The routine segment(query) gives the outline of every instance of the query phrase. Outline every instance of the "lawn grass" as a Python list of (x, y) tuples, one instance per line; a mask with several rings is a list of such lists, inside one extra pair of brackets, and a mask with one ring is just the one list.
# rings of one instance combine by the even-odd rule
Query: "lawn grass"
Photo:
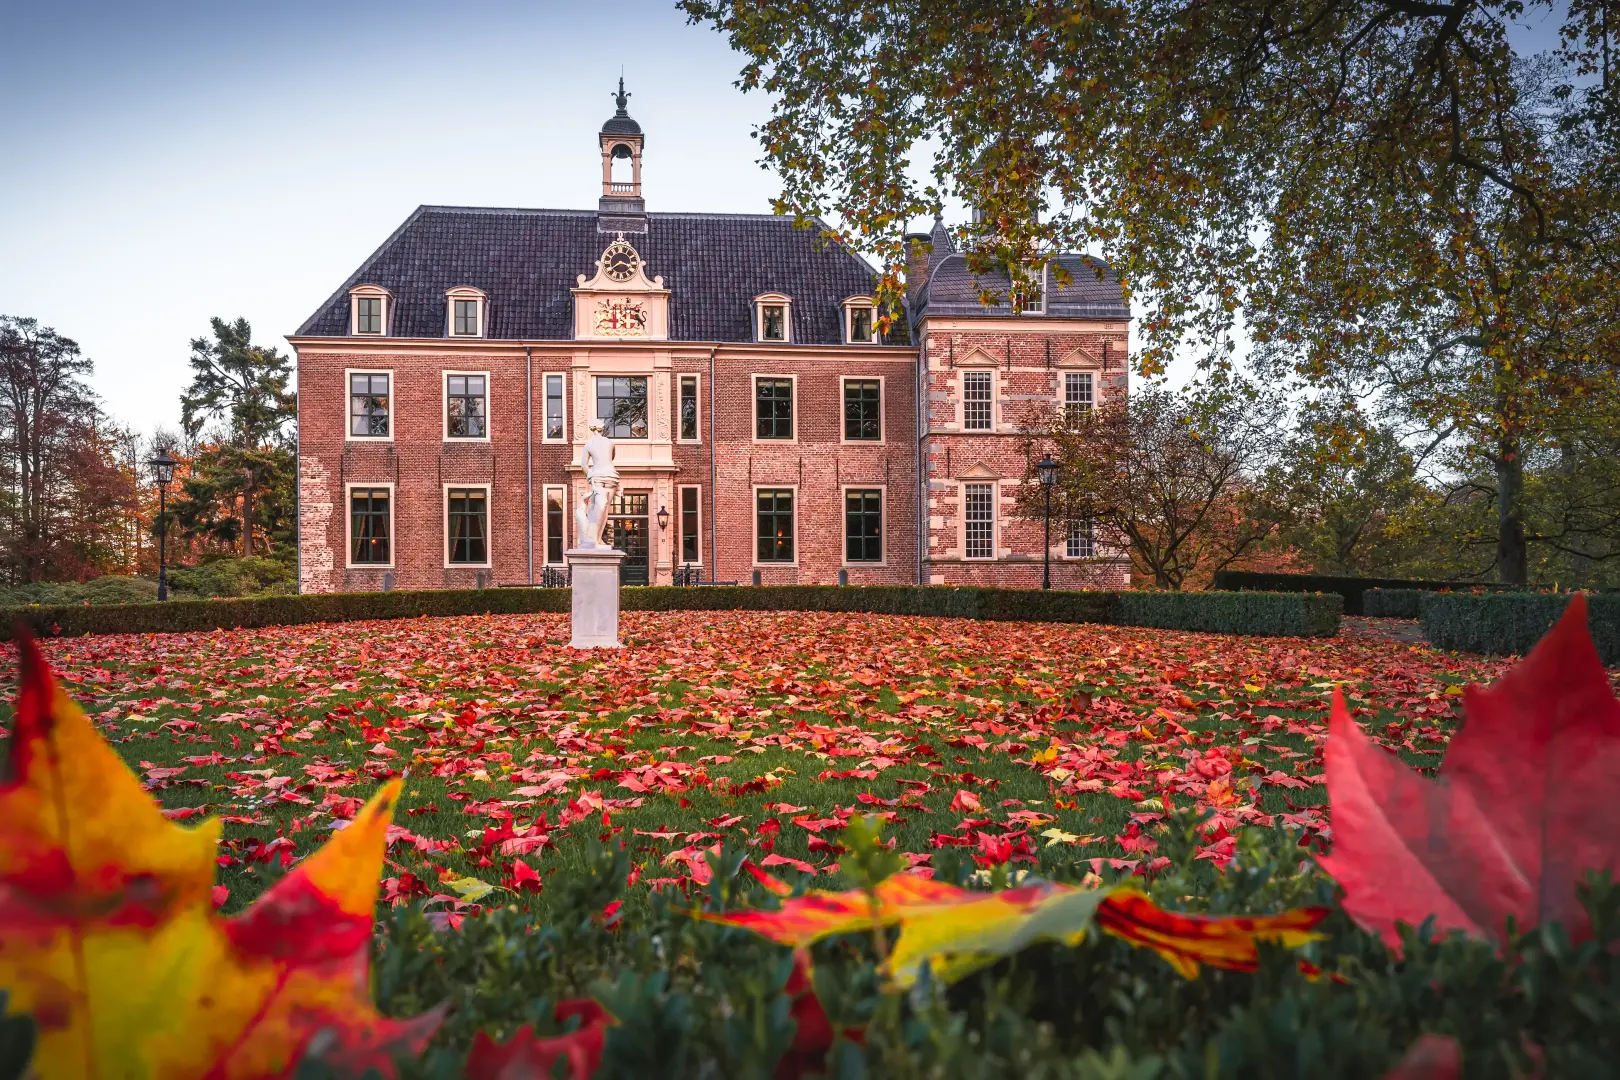
[[(1320, 757), (1332, 689), (1340, 686), (1370, 732), (1417, 765), (1434, 767), (1455, 723), (1458, 684), (1497, 678), (1505, 661), (1447, 656), (1423, 645), (1347, 636), (1329, 640), (1232, 637), (1143, 629), (819, 613), (626, 613), (623, 651), (570, 651), (565, 615), (446, 618), (46, 641), (45, 652), (71, 692), (171, 815), (189, 824), (211, 814), (226, 818), (220, 882), (231, 889), (224, 910), (237, 911), (265, 887), (267, 866), (307, 854), (386, 777), (408, 774), (387, 871), (390, 896), (456, 895), (488, 903), (514, 900), (517, 858), (546, 881), (580, 864), (590, 837), (629, 843), (641, 888), (705, 877), (703, 851), (725, 838), (818, 869), (818, 884), (837, 887), (838, 823), (857, 811), (891, 815), (888, 834), (921, 865), (943, 843), (991, 853), (1003, 839), (1025, 860), (1053, 845), (1076, 845), (1102, 869), (1152, 868), (1152, 830), (1167, 801), (1214, 811), (1207, 856), (1221, 861), (1223, 837), (1244, 824), (1278, 817), (1309, 832), (1325, 826)], [(6, 718), (16, 683), (14, 660), (4, 667)], [(544, 907), (544, 891), (517, 899)]]

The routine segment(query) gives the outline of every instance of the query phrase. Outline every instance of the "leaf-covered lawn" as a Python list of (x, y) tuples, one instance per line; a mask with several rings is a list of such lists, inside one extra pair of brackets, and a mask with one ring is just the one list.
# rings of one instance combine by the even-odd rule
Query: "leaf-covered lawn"
[[(1496, 679), (1505, 662), (1454, 656), (1360, 632), (1329, 641), (1247, 638), (1117, 628), (835, 614), (626, 613), (622, 652), (572, 652), (564, 615), (471, 617), (48, 641), (44, 649), (64, 683), (175, 819), (221, 814), (227, 823), (221, 878), (234, 911), (264, 888), (266, 863), (284, 864), (311, 851), (387, 777), (409, 773), (391, 841), (385, 895), (395, 900), (436, 895), (447, 912), (532, 894), (582, 858), (591, 837), (628, 841), (641, 885), (707, 880), (705, 852), (729, 837), (777, 872), (809, 871), (835, 886), (841, 824), (855, 813), (880, 813), (914, 865), (945, 845), (960, 845), (986, 863), (1035, 861), (1047, 845), (1077, 845), (1099, 871), (1162, 866), (1151, 832), (1168, 805), (1216, 810), (1201, 856), (1223, 861), (1238, 826), (1277, 818), (1314, 833), (1325, 828), (1321, 756), (1332, 686), (1340, 684), (1371, 734), (1418, 765), (1434, 766), (1453, 726), (1459, 683)], [(15, 660), (6, 661), (5, 714), (15, 691)]]

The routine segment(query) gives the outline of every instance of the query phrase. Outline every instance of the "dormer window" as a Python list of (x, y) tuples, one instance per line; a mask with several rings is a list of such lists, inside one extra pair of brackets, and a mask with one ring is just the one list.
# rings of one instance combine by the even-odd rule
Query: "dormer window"
[(845, 341), (851, 344), (870, 344), (876, 342), (875, 316), (872, 298), (863, 296), (850, 298), (844, 302)]
[(1012, 301), (1015, 313), (1024, 314), (1045, 314), (1046, 268), (1042, 267), (1038, 269), (1028, 268), (1012, 283)]
[(459, 287), (447, 291), (447, 333), (453, 337), (484, 337), (486, 295), (480, 290), (469, 287)]
[(790, 340), (790, 299), (784, 295), (774, 293), (761, 295), (755, 299), (756, 321), (756, 336), (758, 341), (785, 343)]
[(351, 302), (351, 334), (381, 336), (386, 335), (391, 297), (387, 290), (375, 285), (360, 285), (350, 290)]

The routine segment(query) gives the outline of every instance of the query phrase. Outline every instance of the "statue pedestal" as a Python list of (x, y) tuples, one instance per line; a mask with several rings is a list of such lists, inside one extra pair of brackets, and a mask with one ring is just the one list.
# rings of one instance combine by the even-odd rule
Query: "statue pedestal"
[(620, 566), (627, 553), (616, 549), (594, 548), (578, 548), (565, 551), (565, 558), (570, 567), (572, 601), (570, 646), (576, 648), (620, 648), (618, 637)]

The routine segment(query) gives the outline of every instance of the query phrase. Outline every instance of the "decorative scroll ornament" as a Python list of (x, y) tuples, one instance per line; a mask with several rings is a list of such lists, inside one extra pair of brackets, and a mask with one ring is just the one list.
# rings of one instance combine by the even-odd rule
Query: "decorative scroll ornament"
[(645, 303), (626, 298), (606, 298), (597, 302), (596, 333), (607, 336), (642, 336), (647, 332), (648, 315)]

